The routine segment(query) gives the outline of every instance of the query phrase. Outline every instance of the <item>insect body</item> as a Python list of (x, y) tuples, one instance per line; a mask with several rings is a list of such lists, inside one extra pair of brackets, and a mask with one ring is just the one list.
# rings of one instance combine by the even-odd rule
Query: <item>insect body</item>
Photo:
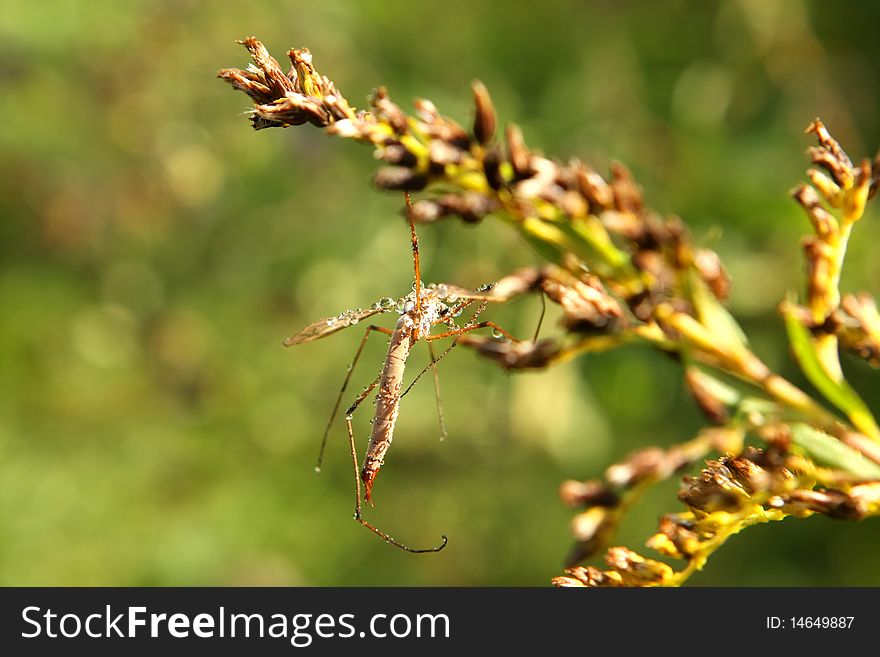
[[(355, 519), (388, 542), (410, 552), (437, 552), (446, 545), (446, 536), (438, 547), (417, 550), (407, 547), (363, 519), (361, 511), (361, 484), (367, 500), (372, 504), (372, 488), (392, 441), (402, 396), (406, 394), (403, 384), (406, 362), (415, 344), (423, 339), (431, 350), (431, 367), (455, 346), (454, 341), (439, 357), (435, 357), (431, 344), (435, 340), (462, 335), (483, 327), (490, 327), (499, 334), (515, 340), (508, 332), (490, 321), (477, 322), (477, 317), (491, 298), (486, 293), (490, 285), (473, 291), (451, 285), (441, 284), (424, 287), (421, 282), (418, 243), (414, 225), (410, 222), (415, 278), (412, 292), (396, 302), (388, 296), (368, 308), (344, 312), (337, 316), (318, 320), (284, 341), (286, 347), (323, 338), (377, 314), (397, 310), (400, 316), (393, 330), (372, 324), (367, 327), (348, 370), (324, 433), (316, 471), (320, 468), (328, 435), (355, 366), (371, 333), (376, 332), (390, 335), (389, 347), (380, 374), (358, 396), (345, 414), (356, 484)], [(362, 469), (358, 467), (352, 419), (353, 413), (377, 386), (376, 407), (369, 444), (364, 459)], [(482, 303), (463, 326), (456, 325), (456, 319), (464, 310), (477, 301)], [(443, 324), (446, 330), (432, 335), (432, 327)]]

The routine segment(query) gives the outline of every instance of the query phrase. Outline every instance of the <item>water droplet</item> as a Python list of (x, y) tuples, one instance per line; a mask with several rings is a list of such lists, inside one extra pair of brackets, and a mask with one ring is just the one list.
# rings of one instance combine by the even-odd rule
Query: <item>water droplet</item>
[(349, 413), (347, 414), (346, 414), (345, 418), (347, 421), (351, 421), (353, 418), (353, 414)]
[(332, 327), (336, 325), (337, 321), (337, 318), (333, 317), (326, 319), (326, 324), (328, 327)]
[(353, 325), (357, 324), (360, 321), (358, 317), (356, 316), (352, 316), (350, 319), (350, 324)]
[(379, 300), (379, 304), (380, 308), (387, 310), (395, 306), (396, 301), (392, 298), (386, 296)]
[(499, 330), (493, 327), (492, 332), (492, 337), (496, 339), (500, 339), (504, 337), (504, 334)]
[(447, 296), (448, 292), (448, 287), (444, 284), (439, 284), (434, 286), (434, 290), (436, 291), (437, 296), (442, 298)]
[(316, 473), (320, 474), (322, 469), (320, 465), (316, 465), (314, 469)]

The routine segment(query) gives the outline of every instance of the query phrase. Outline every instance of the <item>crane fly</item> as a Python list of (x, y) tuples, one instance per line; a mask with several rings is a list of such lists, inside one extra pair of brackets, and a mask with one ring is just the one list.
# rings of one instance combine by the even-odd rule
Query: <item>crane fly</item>
[[(441, 551), (448, 541), (444, 534), (440, 545), (424, 549), (411, 549), (362, 518), (362, 485), (366, 501), (372, 505), (372, 489), (393, 439), (401, 398), (412, 388), (402, 389), (406, 362), (415, 344), (425, 340), (430, 350), (431, 362), (416, 378), (413, 383), (429, 368), (434, 369), (435, 385), (439, 400), (439, 388), (437, 384), (436, 363), (456, 345), (454, 341), (437, 358), (431, 345), (434, 340), (457, 337), (481, 328), (491, 328), (494, 335), (518, 342), (512, 335), (491, 321), (476, 321), (479, 314), (493, 298), (486, 293), (492, 286), (484, 286), (473, 291), (449, 284), (434, 284), (425, 287), (421, 280), (418, 238), (413, 220), (409, 218), (414, 270), (413, 291), (396, 301), (390, 297), (385, 297), (368, 308), (344, 312), (337, 316), (317, 320), (283, 342), (287, 347), (324, 338), (378, 314), (395, 311), (400, 315), (393, 330), (373, 324), (367, 326), (347, 372), (324, 432), (316, 470), (320, 470), (329, 432), (340, 406), (341, 400), (369, 336), (373, 333), (382, 333), (391, 337), (381, 372), (356, 398), (345, 413), (351, 456), (354, 469), (356, 501), (354, 519), (390, 544), (409, 552), (420, 553)], [(362, 466), (358, 464), (352, 420), (353, 413), (376, 387), (376, 408), (369, 442)], [(455, 319), (478, 300), (481, 304), (462, 327), (457, 324)], [(433, 326), (444, 325), (446, 330), (432, 335)], [(445, 433), (442, 412), (440, 410), (441, 434)], [(406, 207), (411, 208), (410, 196), (406, 193)]]

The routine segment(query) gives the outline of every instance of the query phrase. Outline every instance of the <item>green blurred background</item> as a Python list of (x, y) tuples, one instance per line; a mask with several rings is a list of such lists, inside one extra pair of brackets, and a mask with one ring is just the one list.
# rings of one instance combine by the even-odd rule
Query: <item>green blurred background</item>
[[(251, 131), (244, 115), (248, 100), (215, 78), (217, 69), (248, 62), (236, 39), (257, 34), (280, 60), (289, 46), (311, 47), (317, 64), (357, 106), (378, 83), (406, 108), (419, 95), (467, 124), (472, 78), (488, 84), (502, 120), (521, 123), (529, 144), (560, 157), (580, 156), (603, 171), (612, 157), (631, 166), (655, 209), (685, 217), (699, 242), (719, 250), (736, 282), (733, 305), (763, 359), (795, 379), (774, 305), (801, 282), (800, 237), (809, 226), (786, 192), (804, 176), (807, 122), (819, 114), (854, 157), (874, 154), (880, 141), (878, 4), (783, 1), (490, 3), (481, 1), (348, 3), (339, 1), (147, 2), (0, 0), (0, 536), (0, 583), (7, 585), (547, 585), (569, 548), (569, 512), (557, 501), (557, 485), (566, 478), (589, 478), (636, 447), (688, 439), (702, 424), (673, 364), (649, 350), (627, 349), (528, 375), (509, 376), (464, 350), (453, 352), (440, 367), (450, 439), (440, 444), (430, 378), (422, 382), (403, 404), (396, 441), (375, 490), (373, 521), (410, 544), (432, 544), (443, 531), (451, 540), (442, 554), (415, 556), (388, 547), (352, 522), (352, 478), (343, 426), (334, 428), (323, 474), (312, 471), (320, 434), (361, 331), (353, 330), (289, 351), (280, 340), (316, 318), (407, 292), (411, 282), (409, 243), (398, 196), (378, 193), (368, 183), (375, 164), (368, 148), (327, 138), (315, 129)], [(880, 522), (838, 523), (820, 518), (753, 528), (731, 540), (690, 583), (694, 585), (880, 585)], [(421, 229), (425, 280), (475, 286), (536, 259), (512, 234), (490, 219), (475, 229), (453, 222)], [(856, 232), (844, 280), (848, 289), (876, 289), (880, 276), (878, 211), (874, 208)], [(679, 509), (673, 481), (645, 499), (625, 522), (619, 542), (639, 550), (662, 513)], [(530, 335), (539, 314), (537, 300), (528, 299), (491, 313), (517, 333)], [(846, 369), (873, 408), (880, 408), (878, 373), (849, 360)], [(367, 350), (352, 389), (366, 385), (380, 366), (385, 341), (378, 338)], [(357, 429), (365, 441), (369, 418), (361, 413)]]

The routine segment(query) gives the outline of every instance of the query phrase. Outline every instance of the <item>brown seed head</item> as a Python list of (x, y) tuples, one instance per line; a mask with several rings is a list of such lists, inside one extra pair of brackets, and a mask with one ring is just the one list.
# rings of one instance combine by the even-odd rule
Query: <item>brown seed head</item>
[(496, 127), (496, 113), (488, 91), (484, 84), (479, 81), (474, 81), (472, 88), (474, 96), (475, 108), (475, 113), (473, 131), (474, 136), (477, 142), (482, 145), (488, 144), (493, 138)]

